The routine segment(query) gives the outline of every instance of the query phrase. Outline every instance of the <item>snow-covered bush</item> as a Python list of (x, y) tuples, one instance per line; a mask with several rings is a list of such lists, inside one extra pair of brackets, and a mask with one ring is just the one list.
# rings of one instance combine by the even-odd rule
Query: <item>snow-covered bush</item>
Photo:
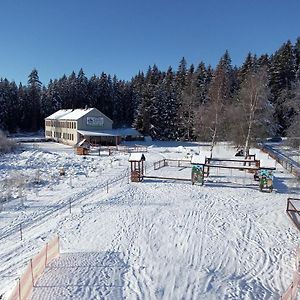
[(13, 141), (8, 139), (4, 133), (0, 130), (0, 153), (6, 153), (10, 152), (16, 147), (16, 143)]

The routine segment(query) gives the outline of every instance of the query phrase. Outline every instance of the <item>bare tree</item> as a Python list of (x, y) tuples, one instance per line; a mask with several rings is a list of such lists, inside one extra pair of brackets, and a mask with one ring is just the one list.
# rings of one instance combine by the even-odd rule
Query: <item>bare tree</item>
[(0, 130), (0, 154), (2, 153), (6, 153), (11, 151), (16, 147), (16, 143), (13, 141), (7, 138), (5, 134)]
[(235, 122), (239, 122), (233, 125), (241, 127), (241, 132), (245, 135), (244, 140), (244, 149), (245, 155), (249, 154), (250, 145), (254, 138), (263, 137), (265, 133), (272, 129), (272, 121), (273, 109), (268, 99), (269, 94), (267, 70), (264, 68), (250, 72), (242, 83), (238, 94), (237, 103), (235, 107)]
[(226, 52), (220, 61), (214, 73), (213, 78), (209, 87), (208, 94), (209, 101), (200, 109), (202, 116), (203, 128), (206, 132), (206, 135), (209, 132), (211, 143), (211, 156), (214, 147), (217, 141), (221, 139), (222, 133), (222, 128), (224, 121), (224, 106), (229, 105), (232, 94), (232, 69), (230, 64), (230, 60), (228, 52)]

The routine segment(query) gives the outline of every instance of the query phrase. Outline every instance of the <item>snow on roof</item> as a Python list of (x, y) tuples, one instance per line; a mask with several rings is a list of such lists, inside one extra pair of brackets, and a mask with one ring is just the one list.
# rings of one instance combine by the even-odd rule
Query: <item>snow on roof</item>
[(68, 114), (73, 110), (70, 109), (62, 109), (58, 111), (47, 117), (46, 119), (60, 119), (67, 115)]
[(122, 129), (115, 129), (96, 131), (92, 131), (78, 130), (78, 132), (84, 136), (122, 136), (122, 137), (130, 135), (135, 136), (141, 136), (142, 134), (137, 131), (137, 130), (133, 128), (128, 128), (124, 129), (120, 128)]
[(91, 136), (95, 137), (108, 136), (114, 137), (115, 136), (120, 136), (116, 131), (112, 130), (93, 131), (78, 130), (78, 134), (79, 133), (84, 136)]
[(193, 155), (191, 159), (191, 164), (205, 164), (205, 156), (201, 155)]
[(131, 153), (128, 161), (130, 162), (145, 160), (145, 158), (144, 154), (140, 153)]
[(70, 112), (67, 116), (67, 118), (73, 120), (77, 120), (88, 113), (94, 109), (95, 108), (91, 108), (87, 109), (76, 109)]
[(53, 119), (58, 120), (62, 119), (71, 120), (77, 120), (88, 113), (95, 108), (90, 108), (88, 109), (73, 109), (75, 110), (69, 109), (64, 109), (60, 110), (49, 116), (45, 119)]
[(77, 144), (78, 147), (83, 146), (85, 146), (83, 145), (88, 143), (86, 139), (84, 139)]

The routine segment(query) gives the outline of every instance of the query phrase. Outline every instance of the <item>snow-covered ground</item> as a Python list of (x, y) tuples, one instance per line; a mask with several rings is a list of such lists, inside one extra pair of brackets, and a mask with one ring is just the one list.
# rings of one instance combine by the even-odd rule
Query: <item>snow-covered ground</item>
[[(260, 192), (252, 174), (242, 171), (220, 170), (214, 169), (204, 186), (192, 185), (188, 182), (148, 179), (141, 183), (130, 183), (128, 175), (128, 154), (116, 153), (111, 156), (75, 156), (73, 148), (55, 143), (23, 144), (23, 152), (0, 156), (0, 167), (1, 197), (7, 199), (0, 214), (0, 294), (7, 296), (30, 258), (38, 252), (55, 232), (61, 236), (61, 257), (50, 265), (34, 290), (33, 299), (236, 299), (277, 299), (291, 282), (295, 259), (295, 250), (299, 243), (299, 234), (285, 213), (286, 197), (299, 195), (299, 183), (279, 165), (276, 165), (273, 194)], [(204, 144), (161, 142), (150, 144), (146, 154), (146, 174), (188, 178), (191, 170), (186, 168), (166, 167), (154, 172), (152, 163), (162, 158), (187, 159), (192, 155), (200, 155), (208, 149)], [(221, 143), (214, 149), (214, 157), (234, 158), (234, 147)], [(256, 149), (252, 149), (266, 166), (274, 166), (275, 162), (265, 154)], [(66, 173), (65, 177), (58, 175), (62, 167)], [(20, 238), (20, 224), (22, 224), (22, 242)]]

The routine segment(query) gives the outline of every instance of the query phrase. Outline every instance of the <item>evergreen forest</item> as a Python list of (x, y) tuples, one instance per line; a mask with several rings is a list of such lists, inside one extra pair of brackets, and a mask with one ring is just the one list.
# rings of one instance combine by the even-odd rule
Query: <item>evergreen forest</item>
[(188, 65), (185, 58), (180, 59), (178, 67), (161, 71), (156, 65), (150, 66), (146, 72), (139, 72), (129, 81), (119, 80), (116, 75), (112, 76), (104, 73), (87, 78), (82, 68), (77, 74), (73, 72), (58, 79), (51, 79), (47, 86), (41, 83), (36, 68), (29, 74), (27, 84), (17, 84), (2, 77), (0, 81), (0, 129), (9, 133), (24, 131), (38, 131), (44, 127), (44, 118), (60, 109), (95, 107), (112, 119), (116, 128), (133, 126), (144, 134), (160, 140), (191, 140), (212, 141), (231, 140), (239, 144), (246, 140), (249, 144), (260, 138), (279, 135), (281, 136), (300, 137), (300, 37), (294, 44), (290, 41), (285, 42), (273, 55), (256, 55), (249, 52), (241, 66), (232, 66), (230, 54), (227, 50), (220, 59), (215, 68), (202, 62), (197, 65)]

